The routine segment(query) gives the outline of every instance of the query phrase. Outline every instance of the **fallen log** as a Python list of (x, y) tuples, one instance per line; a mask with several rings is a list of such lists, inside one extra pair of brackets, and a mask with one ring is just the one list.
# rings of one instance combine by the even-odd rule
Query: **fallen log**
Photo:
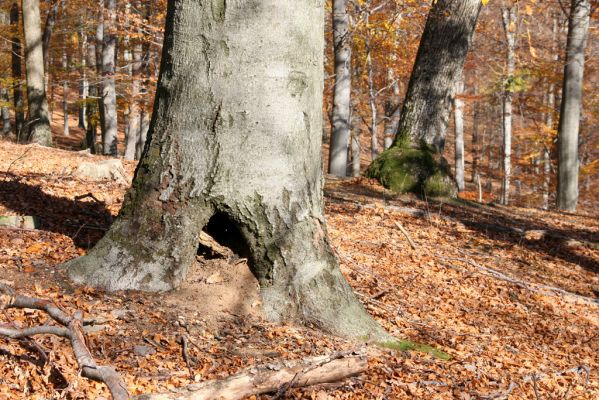
[(134, 400), (203, 400), (216, 399), (233, 400), (266, 393), (277, 393), (281, 395), (288, 389), (338, 381), (364, 372), (367, 368), (367, 360), (364, 355), (354, 354), (336, 354), (331, 356), (313, 358), (292, 366), (283, 365), (255, 367), (236, 375), (220, 380), (214, 380), (177, 389), (170, 393), (154, 394), (146, 394), (134, 397)]

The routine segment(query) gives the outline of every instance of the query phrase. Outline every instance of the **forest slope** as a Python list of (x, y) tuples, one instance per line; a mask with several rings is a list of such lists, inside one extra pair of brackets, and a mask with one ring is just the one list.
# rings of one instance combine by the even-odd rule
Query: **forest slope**
[[(327, 179), (325, 198), (329, 232), (343, 271), (362, 301), (389, 332), (407, 339), (436, 346), (453, 356), (447, 362), (423, 353), (408, 353), (369, 347), (370, 367), (367, 374), (338, 384), (288, 391), (287, 398), (463, 398), (563, 398), (596, 399), (599, 395), (599, 233), (597, 215), (567, 214), (463, 202), (444, 203), (397, 196), (364, 179), (345, 180)], [(243, 259), (208, 259), (201, 256), (184, 289), (172, 294), (110, 293), (72, 286), (55, 266), (84, 252), (98, 240), (120, 208), (128, 184), (109, 181), (96, 182), (72, 177), (72, 173), (81, 162), (103, 159), (65, 151), (0, 142), (0, 215), (36, 215), (42, 224), (36, 231), (0, 227), (0, 282), (14, 286), (21, 293), (52, 299), (68, 310), (81, 309), (95, 322), (86, 327), (90, 349), (100, 363), (116, 366), (134, 394), (164, 390), (198, 381), (226, 376), (248, 366), (360, 348), (364, 345), (333, 338), (305, 328), (272, 325), (261, 320), (255, 283)], [(50, 351), (53, 368), (39, 369), (22, 356), (27, 353), (17, 342), (0, 339), (0, 398), (48, 398), (58, 388), (58, 398), (97, 398), (108, 394), (103, 386), (78, 377), (76, 364), (67, 342), (54, 338), (42, 338), (37, 341)], [(0, 323), (31, 324), (45, 320), (39, 313), (12, 310), (0, 315)], [(186, 334), (194, 344), (189, 350), (194, 366), (187, 370), (177, 338)], [(244, 289), (244, 301), (228, 294)], [(134, 163), (124, 164), (128, 174), (133, 175)], [(415, 243), (412, 249), (398, 222)]]

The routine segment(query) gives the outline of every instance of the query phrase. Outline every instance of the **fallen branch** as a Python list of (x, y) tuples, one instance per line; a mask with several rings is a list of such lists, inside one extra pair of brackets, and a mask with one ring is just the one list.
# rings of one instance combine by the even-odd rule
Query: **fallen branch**
[[(289, 388), (301, 387), (324, 383), (335, 382), (364, 372), (367, 367), (367, 358), (360, 354), (338, 353), (333, 355), (313, 358), (294, 365), (271, 365), (252, 368), (245, 372), (220, 380), (214, 380), (177, 389), (173, 389), (173, 393), (163, 394), (147, 394), (134, 397), (138, 400), (167, 400), (238, 399), (257, 394), (276, 392), (284, 394)], [(0, 310), (12, 308), (41, 310), (46, 313), (61, 326), (45, 325), (24, 328), (0, 324), (0, 336), (18, 340), (39, 335), (53, 335), (69, 339), (78, 364), (84, 377), (106, 384), (114, 400), (130, 400), (129, 394), (123, 380), (111, 366), (98, 366), (86, 345), (83, 330), (83, 314), (77, 310), (72, 316), (51, 301), (19, 295), (8, 285), (0, 282)], [(192, 372), (192, 361), (188, 354), (188, 341), (193, 344), (186, 336), (181, 336), (182, 354), (190, 373)]]
[(25, 309), (33, 309), (46, 312), (51, 318), (62, 326), (53, 326), (47, 325), (18, 329), (0, 324), (0, 335), (15, 339), (45, 334), (51, 334), (69, 339), (76, 359), (83, 376), (96, 381), (105, 383), (110, 391), (114, 400), (129, 400), (129, 394), (122, 379), (112, 367), (97, 365), (86, 345), (82, 327), (82, 312), (77, 312), (72, 316), (68, 314), (58, 306), (50, 301), (19, 295), (10, 287), (0, 282), (0, 309), (16, 308)]
[(95, 197), (91, 192), (86, 194), (75, 196), (74, 200), (79, 201), (87, 198), (91, 198), (93, 200), (97, 203), (102, 204), (104, 204), (104, 202)]
[[(483, 274), (508, 282), (525, 289), (538, 293), (546, 295), (553, 295), (557, 293), (561, 294), (565, 300), (567, 298), (572, 298), (587, 304), (595, 305), (595, 306), (599, 305), (599, 299), (595, 299), (576, 294), (553, 286), (528, 282), (515, 278), (509, 276), (501, 272), (486, 266), (480, 265), (473, 261), (465, 258), (443, 256), (435, 253), (435, 256), (440, 259), (452, 261), (460, 261), (476, 268), (483, 272)], [(448, 266), (453, 268), (455, 267), (449, 264)]]
[(404, 235), (408, 241), (412, 249), (416, 250), (417, 247), (416, 246), (406, 229), (397, 221), (394, 221), (395, 224)]
[(205, 232), (201, 230), (199, 238), (199, 243), (203, 246), (207, 248), (214, 253), (224, 258), (228, 259), (233, 256), (233, 252), (228, 248), (221, 245), (211, 236)]
[(172, 393), (141, 395), (134, 398), (136, 400), (201, 400), (216, 399), (233, 400), (266, 393), (284, 391), (288, 388), (303, 387), (318, 384), (334, 382), (363, 373), (367, 368), (367, 360), (363, 355), (338, 354), (331, 356), (314, 358), (294, 366), (271, 366), (252, 368), (247, 371), (222, 380), (213, 380), (179, 389)]
[(190, 377), (193, 378), (193, 365), (189, 356), (188, 351), (188, 339), (186, 335), (181, 335), (180, 340), (182, 348), (182, 356), (186, 364)]

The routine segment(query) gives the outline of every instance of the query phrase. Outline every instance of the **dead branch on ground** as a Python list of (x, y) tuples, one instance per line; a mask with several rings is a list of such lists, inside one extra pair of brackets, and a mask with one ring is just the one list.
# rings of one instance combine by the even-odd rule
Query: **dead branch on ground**
[[(367, 359), (363, 354), (351, 353), (337, 353), (333, 355), (312, 358), (296, 364), (287, 363), (279, 365), (270, 365), (252, 368), (242, 373), (224, 379), (209, 381), (173, 390), (173, 393), (157, 394), (147, 394), (135, 397), (136, 400), (195, 400), (220, 398), (225, 399), (238, 399), (253, 395), (274, 392), (284, 394), (288, 389), (338, 381), (364, 372), (367, 368)], [(18, 340), (38, 335), (53, 335), (69, 339), (78, 364), (84, 377), (106, 384), (114, 400), (129, 400), (130, 397), (124, 382), (113, 367), (97, 365), (86, 344), (83, 329), (83, 312), (77, 311), (71, 315), (51, 301), (19, 295), (8, 285), (0, 283), (0, 311), (12, 308), (40, 310), (49, 315), (59, 325), (43, 325), (24, 328), (4, 324), (0, 324), (0, 336)], [(188, 338), (182, 335), (181, 340), (183, 357), (191, 373), (192, 367), (190, 358), (187, 353), (188, 345)]]
[(404, 235), (408, 241), (413, 250), (415, 250), (417, 249), (416, 245), (413, 241), (406, 229), (397, 221), (394, 221), (395, 224)]
[(362, 355), (341, 353), (330, 356), (313, 358), (296, 365), (290, 366), (278, 365), (272, 366), (254, 367), (244, 372), (225, 379), (208, 381), (197, 385), (192, 385), (176, 390), (172, 393), (155, 394), (136, 396), (134, 400), (197, 400), (220, 399), (231, 400), (244, 398), (253, 395), (275, 392), (284, 392), (288, 389), (338, 381), (364, 372), (367, 368), (367, 358)]
[(82, 327), (82, 313), (78, 311), (72, 316), (50, 301), (19, 295), (10, 287), (0, 283), (0, 310), (12, 308), (41, 310), (47, 314), (61, 326), (45, 325), (19, 329), (4, 325), (0, 325), (0, 335), (13, 339), (17, 339), (45, 334), (50, 334), (69, 339), (76, 359), (83, 376), (96, 381), (105, 383), (109, 389), (114, 400), (129, 400), (129, 394), (123, 381), (116, 371), (111, 366), (101, 366), (96, 363), (90, 351), (87, 347)]

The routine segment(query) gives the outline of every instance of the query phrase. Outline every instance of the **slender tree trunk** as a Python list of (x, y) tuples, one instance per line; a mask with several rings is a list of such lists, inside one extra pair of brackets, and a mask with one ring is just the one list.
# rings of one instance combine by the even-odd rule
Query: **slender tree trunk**
[(136, 150), (137, 144), (140, 140), (141, 116), (139, 103), (140, 87), (140, 76), (142, 65), (141, 55), (142, 49), (141, 43), (137, 42), (133, 47), (132, 56), (133, 59), (131, 75), (132, 75), (130, 109), (129, 113), (128, 130), (125, 153), (125, 159), (132, 160), (136, 158)]
[(63, 54), (63, 58), (62, 62), (63, 72), (65, 74), (63, 82), (63, 134), (68, 137), (70, 133), (69, 130), (69, 125), (68, 102), (68, 93), (69, 89), (68, 80), (68, 56), (66, 50)]
[(115, 32), (116, 28), (116, 0), (104, 0), (105, 8), (107, 16), (104, 20), (103, 25), (102, 58), (101, 57), (102, 67), (102, 123), (103, 151), (105, 155), (117, 156), (117, 128), (118, 130), (116, 95), (115, 72), (116, 36)]
[[(3, 71), (1, 75), (3, 79), (2, 87), (0, 89), (0, 100), (3, 104), (0, 108), (0, 117), (2, 120), (2, 136), (9, 136), (12, 129), (10, 115), (10, 110), (9, 106), (10, 102), (10, 98), (8, 86), (6, 82), (8, 81), (8, 71)], [(4, 10), (0, 10), (0, 25), (3, 27), (10, 27), (10, 14)]]
[[(2, 131), (3, 136), (7, 136), (11, 134), (12, 128), (11, 124), (10, 111), (8, 105), (3, 105), (1, 108), (1, 114), (3, 126)], [(9, 92), (7, 88), (3, 87), (0, 91), (0, 96), (2, 100), (5, 104), (9, 104), (10, 100)]]
[(502, 19), (506, 41), (506, 75), (506, 79), (502, 101), (503, 107), (502, 113), (503, 149), (503, 170), (501, 200), (501, 204), (505, 205), (509, 204), (510, 191), (511, 169), (512, 135), (513, 106), (512, 106), (515, 66), (515, 50), (517, 15), (517, 5), (515, 4), (508, 7), (502, 7)]
[(100, 76), (99, 71), (99, 63), (97, 58), (98, 54), (97, 50), (98, 42), (94, 40), (90, 40), (85, 50), (85, 54), (86, 64), (94, 68), (91, 70), (92, 80), (95, 75), (95, 82), (89, 86), (89, 97), (95, 100), (89, 102), (86, 107), (86, 144), (93, 154), (96, 154), (97, 128), (100, 120), (99, 103), (100, 93), (98, 80)]
[(464, 104), (463, 100), (459, 97), (462, 93), (464, 89), (463, 79), (460, 79), (456, 84), (456, 95), (454, 98), (454, 110), (455, 144), (455, 175), (458, 188), (458, 191), (463, 191), (465, 186), (464, 177), (464, 123), (463, 112)]
[[(477, 98), (473, 103), (472, 130), (472, 145), (471, 149), (472, 159), (472, 168), (471, 181), (475, 182), (476, 177), (480, 175), (479, 166), (481, 159), (481, 155), (485, 156), (484, 155), (484, 142), (481, 146), (479, 121), (480, 117), (480, 108), (479, 103)], [(478, 97), (478, 89), (475, 85), (474, 90), (475, 97)]]
[(347, 11), (348, 0), (333, 0), (333, 25), (335, 80), (333, 98), (333, 121), (329, 151), (329, 164), (328, 173), (345, 177), (349, 162), (347, 158), (351, 123), (350, 119), (351, 113), (351, 36), (349, 28), (349, 15)]
[(560, 210), (569, 211), (576, 211), (578, 199), (578, 182), (579, 164), (578, 147), (580, 120), (582, 105), (582, 89), (586, 48), (591, 7), (590, 0), (572, 0), (569, 21), (563, 84), (558, 133), (558, 173), (557, 206)]
[(11, 65), (13, 81), (13, 102), (15, 110), (15, 135), (18, 141), (23, 140), (25, 133), (23, 130), (24, 126), (24, 98), (22, 90), (22, 73), (21, 62), (22, 48), (19, 33), (19, 7), (17, 2), (14, 2), (11, 8), (10, 17), (10, 22), (13, 30), (12, 43)]
[(360, 139), (361, 129), (354, 127), (351, 131), (351, 165), (350, 176), (355, 177), (361, 176), (360, 175), (361, 148)]
[[(102, 240), (85, 257), (69, 262), (69, 274), (75, 281), (111, 289), (169, 290), (180, 285), (195, 258), (200, 231), (213, 216), (224, 228), (238, 231), (250, 255), (251, 267), (260, 283), (264, 314), (272, 321), (291, 320), (314, 325), (332, 333), (356, 337), (388, 337), (365, 311), (342, 276), (327, 238), (323, 209), (321, 155), (324, 23), (322, 2), (310, 0), (262, 0), (257, 7), (248, 7), (246, 2), (169, 0), (161, 72), (147, 150), (137, 169), (133, 184), (118, 218)], [(278, 74), (263, 74), (273, 66), (277, 66)]]
[(384, 140), (384, 149), (388, 149), (392, 144), (396, 134), (398, 127), (400, 116), (400, 102), (399, 98), (400, 94), (400, 89), (398, 81), (395, 78), (394, 70), (390, 67), (387, 74), (389, 83), (392, 84), (393, 92), (391, 99), (385, 102), (385, 115)]
[[(56, 21), (59, 6), (62, 1), (55, 0), (48, 11), (44, 28), (42, 36), (42, 47), (43, 51), (44, 67), (45, 71), (49, 71), (48, 58), (51, 38)], [(48, 90), (47, 86), (45, 90)]]
[(461, 78), (463, 68), (481, 6), (481, 0), (436, 0), (429, 13), (409, 84), (402, 110), (397, 134), (394, 142), (395, 146), (419, 145), (423, 142), (436, 151), (443, 152), (446, 130), (451, 111), (456, 81)]
[[(150, 47), (147, 42), (142, 44), (140, 54), (142, 54), (140, 66), (140, 100), (139, 104), (140, 110), (140, 126), (136, 144), (136, 157), (139, 161), (142, 157), (145, 146), (150, 124), (150, 105), (148, 100), (150, 89), (150, 54)], [(148, 19), (151, 14), (151, 8), (147, 2), (146, 7), (146, 16)], [(140, 27), (140, 37), (144, 37)]]
[[(374, 84), (374, 67), (372, 61), (372, 51), (370, 43), (370, 33), (367, 33), (366, 45), (367, 55), (368, 82), (369, 102), (371, 113), (371, 125), (370, 129), (371, 139), (371, 160), (373, 161), (378, 155), (377, 117), (378, 119), (377, 112), (376, 96)], [(365, 18), (365, 24), (369, 25), (369, 15), (367, 14)]]
[(371, 137), (371, 160), (373, 160), (377, 157), (378, 153), (378, 149), (377, 120), (377, 111), (376, 96), (374, 87), (373, 68), (371, 55), (370, 48), (367, 55), (368, 73), (369, 99), (370, 108), (371, 112), (371, 125), (370, 129)]
[(82, 28), (79, 34), (81, 43), (80, 62), (80, 103), (78, 109), (78, 127), (85, 130), (87, 129), (87, 120), (86, 116), (87, 112), (87, 99), (89, 95), (89, 83), (87, 73), (87, 55), (86, 55), (88, 43), (86, 30)]
[(28, 113), (27, 124), (28, 139), (32, 142), (45, 146), (52, 146), (52, 138), (49, 119), (48, 118), (48, 106), (44, 83), (44, 64), (42, 46), (42, 38), (39, 3), (39, 0), (22, 0), (23, 27), (26, 47), (25, 58), (27, 78)]

